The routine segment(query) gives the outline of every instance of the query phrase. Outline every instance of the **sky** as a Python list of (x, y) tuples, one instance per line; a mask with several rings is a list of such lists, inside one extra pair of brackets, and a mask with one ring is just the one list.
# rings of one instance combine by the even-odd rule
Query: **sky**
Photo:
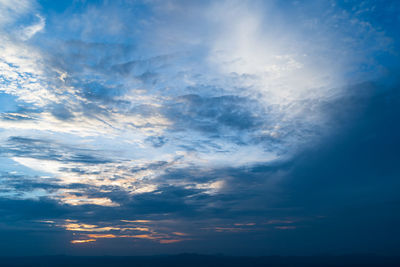
[(0, 0), (0, 255), (140, 255), (173, 254), (186, 252), (235, 255), (300, 255), (361, 253), (400, 254), (400, 155), (400, 93), (399, 88), (400, 2), (383, 0), (301, 1), (200, 1), (146, 0), (141, 1), (29, 0)]

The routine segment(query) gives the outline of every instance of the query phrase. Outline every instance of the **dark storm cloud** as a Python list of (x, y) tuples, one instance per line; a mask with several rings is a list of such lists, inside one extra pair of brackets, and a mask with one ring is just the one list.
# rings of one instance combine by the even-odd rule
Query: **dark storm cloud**
[[(400, 133), (400, 126), (395, 122), (400, 113), (399, 104), (400, 97), (398, 85), (390, 88), (378, 85), (373, 88), (372, 97), (354, 97), (344, 102), (351, 107), (348, 109), (341, 104), (341, 111), (337, 111), (332, 115), (337, 115), (338, 121), (345, 129), (344, 133), (336, 135), (322, 146), (314, 147), (297, 158), (295, 168), (297, 176), (290, 180), (292, 190), (298, 191), (299, 183), (305, 186), (305, 190), (311, 193), (303, 196), (303, 201), (312, 202), (312, 198), (319, 198), (319, 204), (337, 198), (334, 203), (344, 205), (351, 203), (375, 201), (384, 202), (388, 198), (397, 198), (395, 192), (400, 184), (395, 177), (399, 174), (400, 169), (397, 163), (400, 159), (398, 152), (400, 143), (397, 137)], [(358, 111), (349, 124), (343, 113), (349, 110)], [(316, 186), (325, 190), (310, 190)], [(377, 197), (384, 192), (383, 196)], [(309, 175), (310, 171), (314, 175)]]
[[(394, 253), (395, 238), (399, 233), (397, 227), (393, 227), (394, 223), (399, 221), (400, 217), (394, 211), (400, 200), (398, 194), (400, 169), (398, 164), (400, 160), (398, 152), (400, 148), (399, 136), (400, 128), (395, 122), (400, 114), (399, 96), (398, 84), (390, 88), (379, 84), (369, 88), (369, 96), (351, 97), (338, 102), (333, 107), (331, 115), (336, 118), (336, 127), (342, 129), (321, 144), (312, 145), (309, 149), (301, 152), (293, 159), (289, 169), (279, 186), (280, 192), (276, 207), (287, 208), (278, 213), (282, 216), (321, 216), (322, 220), (315, 220), (308, 223), (309, 230), (301, 229), (295, 231), (295, 237), (289, 239), (297, 243), (295, 250), (300, 251), (300, 239), (305, 238), (311, 242), (318, 242), (326, 246), (331, 246), (331, 250), (342, 251), (361, 249), (360, 251), (371, 250), (385, 252), (384, 246), (390, 248), (386, 253)], [(367, 90), (365, 86), (359, 86), (360, 90)], [(351, 117), (347, 115), (350, 110), (354, 113)], [(257, 202), (261, 202), (263, 198), (259, 196)], [(322, 243), (321, 238), (328, 241)], [(347, 240), (345, 244), (340, 240)]]

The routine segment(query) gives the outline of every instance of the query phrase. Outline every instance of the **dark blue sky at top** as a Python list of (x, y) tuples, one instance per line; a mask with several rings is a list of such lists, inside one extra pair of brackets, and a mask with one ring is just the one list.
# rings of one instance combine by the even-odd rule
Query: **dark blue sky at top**
[(47, 254), (98, 255), (144, 255), (188, 252), (242, 255), (306, 255), (322, 253), (373, 253), (398, 256), (400, 245), (400, 217), (397, 211), (400, 204), (400, 139), (399, 43), (400, 5), (398, 1), (64, 1), (21, 1), (17, 7), (12, 1), (5, 0), (0, 2), (0, 255), (40, 255)]

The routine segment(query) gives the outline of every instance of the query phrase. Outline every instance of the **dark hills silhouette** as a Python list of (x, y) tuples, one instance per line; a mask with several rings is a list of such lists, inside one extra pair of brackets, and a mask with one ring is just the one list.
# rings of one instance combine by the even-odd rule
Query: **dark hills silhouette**
[(344, 267), (357, 266), (370, 267), (375, 266), (392, 267), (396, 267), (400, 266), (400, 257), (388, 257), (366, 254), (335, 256), (276, 256), (254, 257), (241, 257), (218, 255), (181, 254), (179, 255), (157, 256), (129, 256), (125, 257), (107, 256), (92, 257), (86, 256), (43, 256), (21, 257), (0, 257), (0, 266), (9, 267), (23, 267), (27, 266), (50, 267), (59, 266), (64, 267), (75, 266), (112, 266), (155, 267), (198, 267), (202, 266), (219, 267), (228, 267), (244, 266), (257, 267), (261, 266), (276, 267), (292, 267), (296, 266), (305, 267), (314, 267), (318, 266), (329, 267)]

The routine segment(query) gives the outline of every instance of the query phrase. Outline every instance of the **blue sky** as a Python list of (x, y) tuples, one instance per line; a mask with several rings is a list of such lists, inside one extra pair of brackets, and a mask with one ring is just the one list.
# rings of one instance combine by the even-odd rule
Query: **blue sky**
[(374, 252), (388, 254), (399, 253), (399, 217), (395, 211), (399, 204), (399, 127), (397, 123), (400, 112), (398, 82), (400, 3), (394, 1), (54, 1), (0, 0), (0, 235), (4, 241), (0, 246), (0, 254), (138, 255), (188, 252), (254, 255)]

